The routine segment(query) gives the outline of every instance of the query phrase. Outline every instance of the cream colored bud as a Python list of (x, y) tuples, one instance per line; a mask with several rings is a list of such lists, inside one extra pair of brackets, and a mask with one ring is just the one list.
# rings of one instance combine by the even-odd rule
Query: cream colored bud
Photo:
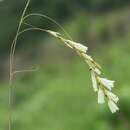
[(105, 98), (104, 91), (100, 88), (99, 87), (98, 94), (98, 103), (101, 104), (105, 103)]
[(111, 90), (114, 86), (114, 83), (115, 81), (110, 80), (103, 78), (98, 77), (100, 83), (104, 86), (111, 91)]
[(74, 48), (83, 53), (86, 53), (88, 49), (89, 48), (79, 43), (73, 42), (75, 41), (67, 40), (66, 41), (67, 43)]
[(109, 100), (108, 103), (108, 105), (112, 113), (114, 113), (119, 110), (119, 109), (115, 103), (111, 100)]
[(55, 37), (59, 37), (61, 34), (60, 33), (49, 30), (46, 30), (46, 32), (47, 32), (53, 36)]
[(91, 70), (91, 75), (92, 81), (92, 85), (95, 92), (98, 91), (97, 82), (96, 76), (94, 71)]
[(113, 100), (116, 104), (119, 100), (118, 96), (117, 96), (111, 92), (106, 90), (107, 91), (105, 91), (109, 99)]

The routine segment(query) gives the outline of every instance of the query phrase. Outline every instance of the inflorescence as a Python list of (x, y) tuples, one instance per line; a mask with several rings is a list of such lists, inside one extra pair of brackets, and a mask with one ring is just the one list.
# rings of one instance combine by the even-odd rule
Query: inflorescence
[(114, 82), (116, 81), (109, 80), (105, 78), (102, 78), (101, 75), (101, 66), (93, 60), (93, 58), (87, 54), (88, 47), (85, 46), (79, 43), (75, 42), (71, 40), (68, 40), (62, 37), (62, 35), (60, 33), (49, 30), (47, 30), (45, 31), (58, 39), (64, 43), (69, 47), (77, 52), (78, 55), (84, 59), (84, 60), (88, 65), (90, 70), (92, 81), (93, 88), (96, 93), (97, 91), (98, 97), (98, 103), (101, 104), (105, 103), (106, 100), (107, 102), (109, 107), (112, 113), (114, 113), (119, 110), (118, 106), (116, 104), (119, 100), (119, 99), (116, 95), (112, 93), (112, 89), (114, 86)]

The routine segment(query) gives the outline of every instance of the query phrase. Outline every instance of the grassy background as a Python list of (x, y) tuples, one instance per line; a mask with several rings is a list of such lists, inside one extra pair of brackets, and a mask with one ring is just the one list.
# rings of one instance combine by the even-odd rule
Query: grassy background
[[(120, 99), (119, 105), (120, 111), (112, 115), (106, 103), (103, 105), (98, 105), (97, 100), (97, 94), (93, 92), (90, 73), (86, 64), (70, 49), (61, 44), (59, 41), (46, 35), (35, 32), (29, 32), (20, 37), (17, 48), (15, 59), (15, 68), (30, 68), (30, 66), (39, 67), (38, 71), (18, 74), (14, 77), (13, 88), (13, 109), (12, 113), (13, 125), (13, 130), (87, 130), (130, 130), (130, 107), (129, 103), (130, 95), (130, 31), (129, 6), (122, 5), (122, 8), (117, 8), (112, 6), (114, 9), (109, 8), (109, 11), (101, 12), (96, 11), (95, 5), (90, 11), (85, 9), (81, 2), (81, 7), (76, 7), (69, 17), (62, 19), (65, 13), (62, 9), (63, 12), (55, 11), (55, 5), (57, 1), (52, 3), (53, 8), (49, 4), (49, 8), (45, 7), (46, 12), (51, 12), (56, 17), (58, 21), (62, 21), (63, 26), (76, 41), (83, 43), (89, 47), (88, 53), (94, 57), (94, 58), (102, 67), (103, 76), (116, 81), (115, 88), (113, 89), (114, 93), (118, 95)], [(6, 10), (7, 5), (10, 7), (7, 13), (1, 13), (2, 19), (0, 22), (0, 37), (1, 41), (0, 46), (0, 63), (0, 107), (0, 130), (8, 130), (8, 117), (9, 113), (8, 98), (8, 68), (10, 40), (11, 42), (16, 28), (16, 19), (20, 16), (18, 6), (16, 1), (10, 2), (4, 1), (7, 2), (6, 7), (3, 3), (3, 10)], [(56, 27), (40, 19), (31, 20), (37, 25), (43, 27), (51, 28), (54, 30), (61, 31)], [(38, 4), (35, 0), (31, 5), (35, 11), (41, 9), (42, 4)], [(70, 8), (70, 5), (67, 6), (67, 1), (62, 3), (66, 7)], [(105, 8), (104, 4), (102, 8)], [(77, 3), (73, 5), (78, 5)]]

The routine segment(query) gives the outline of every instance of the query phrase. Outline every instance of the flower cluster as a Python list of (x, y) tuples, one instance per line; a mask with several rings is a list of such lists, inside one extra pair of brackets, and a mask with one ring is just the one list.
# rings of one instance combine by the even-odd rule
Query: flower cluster
[(75, 50), (78, 54), (79, 55), (83, 58), (88, 65), (91, 73), (92, 82), (94, 91), (98, 93), (98, 103), (101, 104), (105, 103), (105, 98), (108, 103), (108, 105), (112, 113), (114, 113), (118, 110), (119, 110), (118, 106), (115, 104), (117, 103), (119, 99), (116, 95), (111, 92), (113, 87), (114, 87), (114, 81), (109, 80), (105, 78), (102, 78), (101, 75), (101, 69), (100, 65), (99, 65), (86, 53), (88, 49), (89, 48), (79, 43), (77, 43), (71, 40), (68, 40), (64, 38), (58, 33), (53, 31), (47, 30), (47, 34), (48, 33), (62, 41), (64, 43), (71, 48)]

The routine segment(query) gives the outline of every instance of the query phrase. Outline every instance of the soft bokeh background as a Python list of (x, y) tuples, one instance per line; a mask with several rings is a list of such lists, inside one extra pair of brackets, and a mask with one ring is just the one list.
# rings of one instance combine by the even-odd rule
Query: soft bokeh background
[[(113, 90), (120, 98), (119, 106), (121, 111), (113, 115), (109, 110), (107, 104), (103, 105), (97, 105), (97, 94), (93, 92), (90, 76), (87, 65), (70, 49), (52, 37), (37, 31), (28, 32), (19, 37), (15, 58), (15, 69), (26, 69), (38, 67), (38, 71), (18, 74), (15, 77), (13, 84), (13, 130), (130, 130), (130, 0), (49, 0), (32, 0), (27, 12), (43, 13), (58, 21), (75, 40), (76, 41), (83, 43), (89, 47), (88, 53), (92, 55), (97, 62), (103, 67), (103, 75), (108, 78), (116, 81), (116, 86)], [(8, 130), (8, 116), (9, 112), (8, 101), (8, 92), (9, 84), (8, 86), (9, 74), (9, 52), (12, 41), (15, 35), (20, 17), (26, 2), (25, 0), (1, 0), (0, 5), (0, 130)], [(38, 17), (32, 17), (27, 21), (39, 27), (56, 31), (63, 33), (56, 25), (45, 19), (42, 19)]]

